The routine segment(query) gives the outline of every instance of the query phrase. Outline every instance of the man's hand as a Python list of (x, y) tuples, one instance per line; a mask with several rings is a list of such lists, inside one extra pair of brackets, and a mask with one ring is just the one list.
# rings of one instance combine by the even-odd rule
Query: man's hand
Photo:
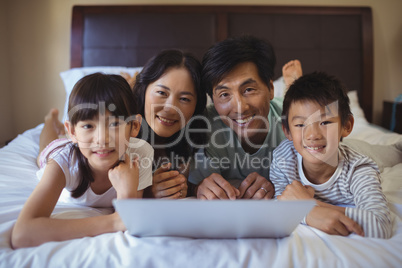
[(197, 198), (206, 200), (219, 199), (228, 199), (235, 200), (240, 193), (238, 189), (233, 186), (225, 179), (219, 174), (213, 173), (208, 177), (203, 180), (200, 184), (197, 189)]
[(287, 185), (285, 189), (280, 196), (277, 197), (278, 200), (297, 200), (314, 199), (314, 195), (315, 191), (313, 187), (309, 186), (305, 186), (303, 185), (298, 181), (294, 180), (291, 184)]
[(273, 184), (268, 180), (264, 177), (260, 175), (256, 172), (253, 172), (246, 177), (240, 185), (239, 188), (240, 194), (238, 198), (247, 199), (272, 199), (275, 193)]

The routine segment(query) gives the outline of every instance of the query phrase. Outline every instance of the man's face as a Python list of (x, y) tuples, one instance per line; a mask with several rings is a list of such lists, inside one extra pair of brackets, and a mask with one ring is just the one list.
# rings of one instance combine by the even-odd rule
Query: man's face
[(213, 97), (214, 105), (223, 122), (232, 129), (237, 135), (240, 141), (249, 145), (258, 145), (262, 144), (269, 130), (269, 125), (267, 117), (269, 113), (270, 103), (274, 96), (273, 84), (271, 80), (269, 87), (263, 82), (258, 74), (258, 70), (255, 64), (251, 62), (246, 62), (239, 64), (221, 80), (218, 84), (213, 87)]

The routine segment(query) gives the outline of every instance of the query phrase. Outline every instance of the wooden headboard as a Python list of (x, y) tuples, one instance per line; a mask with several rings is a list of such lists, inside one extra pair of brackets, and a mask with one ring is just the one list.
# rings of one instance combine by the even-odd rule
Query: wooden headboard
[(143, 66), (149, 58), (163, 49), (176, 48), (191, 52), (201, 59), (205, 51), (216, 42), (232, 36), (251, 34), (269, 41), (273, 45), (277, 57), (276, 76), (280, 76), (282, 65), (293, 58), (301, 60), (304, 73), (316, 71), (324, 71), (339, 77), (349, 89), (358, 91), (359, 101), (367, 119), (371, 122), (372, 118), (373, 86), (373, 45), (371, 8), (365, 7), (251, 6), (188, 6), (172, 5), (168, 6), (148, 5), (136, 5), (134, 6), (76, 6), (73, 9), (71, 41), (71, 67), (96, 66), (121, 66), (134, 67)]

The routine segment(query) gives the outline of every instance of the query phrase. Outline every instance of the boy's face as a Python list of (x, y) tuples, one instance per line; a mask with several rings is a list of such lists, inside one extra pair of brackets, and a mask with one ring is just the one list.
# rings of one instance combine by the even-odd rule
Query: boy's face
[(352, 131), (353, 125), (353, 117), (350, 117), (347, 123), (342, 127), (338, 109), (338, 103), (334, 102), (324, 107), (313, 101), (296, 101), (290, 105), (288, 121), (290, 132), (284, 131), (289, 140), (292, 140), (296, 149), (303, 158), (303, 163), (304, 167), (311, 165), (330, 165), (335, 168), (338, 163), (338, 147), (341, 137), (346, 137)]
[(232, 129), (237, 135), (240, 141), (245, 142), (250, 146), (261, 144), (264, 140), (269, 129), (267, 117), (270, 109), (270, 100), (272, 100), (274, 93), (272, 81), (269, 88), (261, 79), (258, 73), (258, 70), (254, 63), (249, 62), (239, 64), (220, 81), (213, 89), (213, 97), (214, 105), (223, 122)]

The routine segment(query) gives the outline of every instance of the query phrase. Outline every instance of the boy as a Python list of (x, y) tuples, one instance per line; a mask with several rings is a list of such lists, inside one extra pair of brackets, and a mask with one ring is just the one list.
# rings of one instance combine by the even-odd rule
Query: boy
[[(347, 235), (351, 232), (370, 237), (383, 238), (389, 238), (392, 233), (390, 214), (386, 199), (382, 192), (381, 188), (378, 168), (375, 162), (368, 157), (358, 153), (340, 142), (342, 138), (348, 136), (352, 131), (354, 120), (349, 108), (349, 99), (345, 89), (338, 80), (324, 73), (314, 73), (301, 77), (292, 84), (286, 94), (283, 105), (282, 120), (283, 130), (288, 140), (283, 141), (274, 151), (274, 158), (270, 171), (270, 178), (275, 187), (275, 197), (280, 200), (311, 199), (317, 199), (317, 206), (306, 216), (306, 223), (323, 231), (332, 234)], [(339, 213), (339, 226), (329, 230), (324, 227), (327, 213)], [(349, 224), (354, 221), (360, 226)]]

